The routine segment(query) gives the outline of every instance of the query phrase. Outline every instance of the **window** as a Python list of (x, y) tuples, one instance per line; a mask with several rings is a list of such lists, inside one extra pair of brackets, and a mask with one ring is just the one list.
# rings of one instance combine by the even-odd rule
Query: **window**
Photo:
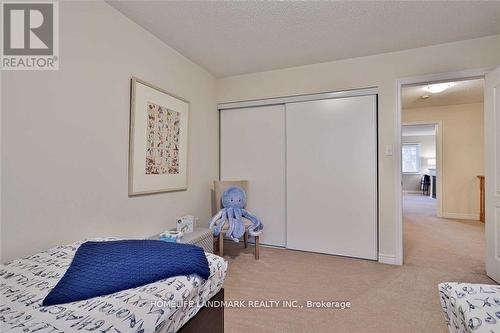
[(420, 144), (416, 143), (403, 143), (402, 148), (402, 173), (420, 173)]

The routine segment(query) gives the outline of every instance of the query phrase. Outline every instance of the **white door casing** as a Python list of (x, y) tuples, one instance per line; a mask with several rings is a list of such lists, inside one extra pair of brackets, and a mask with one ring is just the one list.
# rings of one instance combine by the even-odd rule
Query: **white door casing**
[(485, 170), (486, 192), (485, 228), (486, 236), (486, 267), (487, 275), (500, 284), (500, 67), (488, 73), (485, 77), (484, 103), (485, 113)]

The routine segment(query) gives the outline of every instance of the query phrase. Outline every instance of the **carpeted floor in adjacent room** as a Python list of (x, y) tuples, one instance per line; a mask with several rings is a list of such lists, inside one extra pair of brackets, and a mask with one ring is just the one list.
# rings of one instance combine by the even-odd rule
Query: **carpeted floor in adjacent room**
[(261, 248), (261, 260), (254, 261), (252, 246), (245, 250), (242, 244), (225, 243), (225, 258), (230, 263), (225, 288), (227, 300), (345, 300), (353, 303), (350, 310), (297, 309), (249, 309), (227, 308), (225, 314), (225, 331), (229, 333), (238, 332), (354, 332), (358, 333), (371, 332), (383, 333), (418, 332), (443, 333), (447, 332), (441, 311), (436, 284), (443, 281), (460, 281), (478, 283), (495, 283), (485, 275), (484, 256), (484, 224), (477, 221), (442, 219), (435, 217), (435, 200), (417, 195), (404, 196), (404, 265), (400, 267), (363, 260), (281, 249)]

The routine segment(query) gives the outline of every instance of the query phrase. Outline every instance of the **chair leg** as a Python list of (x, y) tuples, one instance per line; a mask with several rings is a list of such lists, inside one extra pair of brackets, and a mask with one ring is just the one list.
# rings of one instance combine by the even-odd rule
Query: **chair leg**
[(244, 238), (244, 248), (247, 248), (248, 246), (248, 235), (246, 230), (243, 236)]
[(223, 237), (222, 232), (219, 236), (219, 256), (223, 257), (224, 253), (223, 255)]
[(255, 259), (258, 260), (259, 260), (259, 236), (255, 236)]

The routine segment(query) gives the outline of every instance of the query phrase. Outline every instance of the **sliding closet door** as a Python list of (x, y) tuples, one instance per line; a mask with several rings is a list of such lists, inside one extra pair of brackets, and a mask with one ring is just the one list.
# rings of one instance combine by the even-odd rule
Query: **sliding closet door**
[(376, 116), (376, 96), (363, 96), (286, 104), (287, 152), (287, 248), (377, 260), (377, 161)]
[(249, 180), (247, 209), (262, 219), (264, 226), (264, 231), (260, 239), (261, 243), (278, 246), (285, 246), (285, 132), (284, 105), (272, 106), (221, 110), (220, 144), (221, 166), (221, 180)]

